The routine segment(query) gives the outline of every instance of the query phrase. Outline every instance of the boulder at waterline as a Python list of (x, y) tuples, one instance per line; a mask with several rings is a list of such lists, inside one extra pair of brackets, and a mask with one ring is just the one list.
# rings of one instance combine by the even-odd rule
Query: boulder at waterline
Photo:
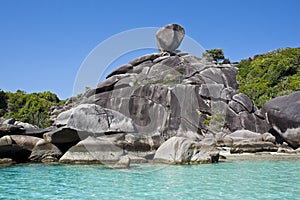
[[(46, 141), (42, 139), (43, 140), (38, 141), (35, 146), (32, 150), (31, 154), (28, 158), (32, 161), (36, 161), (38, 162), (43, 160), (44, 159), (48, 160), (48, 161), (52, 160), (53, 161), (58, 161), (58, 159), (62, 156), (62, 152), (53, 144)], [(51, 158), (53, 159), (50, 159)]]
[(264, 133), (264, 134), (257, 133), (247, 130), (239, 130), (225, 136), (226, 137), (224, 138), (229, 137), (232, 139), (233, 143), (235, 143), (243, 141), (257, 141), (255, 142), (263, 141), (275, 143), (275, 138), (272, 134), (268, 133)]
[(279, 148), (272, 143), (270, 142), (253, 142), (245, 141), (243, 142), (242, 142), (234, 144), (230, 150), (230, 153), (249, 153), (266, 152), (277, 152), (278, 149)]
[(277, 97), (264, 104), (262, 108), (262, 112), (266, 117), (269, 123), (278, 133), (291, 147), (296, 148), (300, 147), (300, 95), (300, 91), (283, 96)]
[(219, 150), (212, 146), (204, 146), (198, 143), (199, 144), (196, 144), (194, 151), (193, 156), (192, 156), (189, 164), (200, 164), (217, 163), (219, 160)]
[(63, 163), (97, 163), (101, 164), (114, 163), (118, 161), (123, 154), (123, 149), (120, 148), (113, 143), (111, 141), (93, 137), (89, 137), (84, 140), (81, 141), (77, 144), (71, 148), (61, 157), (59, 161)]
[(10, 136), (3, 136), (0, 140), (0, 158), (10, 158), (17, 162), (24, 162), (28, 161), (28, 159), (32, 151), (32, 150), (38, 142), (38, 141), (42, 140), (42, 139), (30, 136), (16, 135), (12, 135)]
[(115, 169), (128, 169), (130, 166), (130, 161), (131, 161), (130, 157), (126, 155), (127, 156), (121, 156), (119, 160), (113, 167)]
[(159, 29), (156, 33), (156, 40), (158, 48), (161, 51), (165, 51), (172, 52), (176, 50), (179, 46), (184, 37), (185, 33), (184, 28), (177, 24), (169, 24)]
[(188, 138), (175, 136), (169, 139), (160, 146), (155, 154), (154, 159), (155, 162), (159, 162), (171, 164), (186, 164), (190, 162), (192, 156), (194, 151), (194, 146), (192, 145), (196, 143), (195, 142)]
[(0, 167), (3, 167), (13, 165), (15, 162), (10, 158), (0, 158)]
[(161, 145), (158, 149), (154, 156), (154, 162), (172, 164), (199, 164), (217, 162), (218, 160), (218, 152), (212, 147), (208, 147), (206, 148), (199, 145), (194, 141), (188, 138), (174, 136)]

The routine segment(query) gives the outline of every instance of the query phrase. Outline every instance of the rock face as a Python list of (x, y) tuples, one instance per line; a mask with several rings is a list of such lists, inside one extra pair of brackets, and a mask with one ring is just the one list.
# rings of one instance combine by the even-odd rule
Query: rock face
[(132, 119), (137, 131), (133, 134), (141, 136), (150, 136), (159, 133), (165, 140), (173, 136), (181, 136), (202, 140), (207, 132), (211, 132), (216, 133), (222, 131), (226, 133), (230, 133), (238, 130), (245, 129), (260, 133), (264, 133), (270, 128), (263, 117), (257, 114), (258, 110), (253, 103), (246, 95), (237, 93), (238, 85), (236, 78), (238, 70), (233, 64), (216, 64), (208, 61), (203, 58), (198, 58), (189, 54), (179, 53), (167, 54), (169, 53), (159, 54), (155, 53), (138, 58), (115, 70), (101, 83), (95, 88), (84, 94), (81, 103), (95, 104), (105, 108), (117, 111)]
[(154, 157), (154, 161), (157, 162), (171, 164), (190, 164), (209, 163), (218, 162), (218, 150), (215, 150), (211, 147), (207, 148), (201, 148), (201, 146), (197, 146), (196, 142), (188, 138), (182, 137), (178, 137), (174, 136), (161, 145), (158, 149)]
[(184, 37), (185, 33), (184, 28), (177, 24), (169, 24), (159, 29), (156, 33), (156, 39), (158, 48), (161, 52), (165, 51), (172, 52), (176, 50), (179, 46)]
[(132, 120), (118, 112), (109, 109), (103, 108), (97, 105), (93, 104), (82, 104), (60, 114), (59, 114), (54, 124), (57, 126), (66, 126), (72, 129), (79, 131), (87, 132), (96, 134), (99, 133), (103, 133), (114, 132), (112, 133), (121, 132), (135, 132), (135, 127)]
[(300, 111), (299, 113), (300, 107), (300, 91), (291, 94), (275, 98), (263, 105), (262, 110), (263, 114), (265, 115), (267, 119), (270, 124), (287, 143), (291, 146), (296, 149), (296, 148), (300, 147)]

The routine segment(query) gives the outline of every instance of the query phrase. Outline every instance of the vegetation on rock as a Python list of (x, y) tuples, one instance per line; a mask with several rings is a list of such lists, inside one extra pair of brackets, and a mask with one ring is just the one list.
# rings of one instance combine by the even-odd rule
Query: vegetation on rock
[(219, 48), (215, 49), (206, 50), (203, 54), (203, 58), (204, 57), (211, 61), (216, 61), (218, 63), (226, 64), (230, 63), (230, 60), (227, 58), (225, 58), (223, 49)]
[(250, 58), (241, 61), (237, 66), (239, 69), (239, 73), (237, 77), (240, 87), (240, 92), (244, 93), (250, 97), (255, 102), (256, 106), (261, 107), (265, 103), (273, 98), (291, 93), (300, 90), (300, 48), (286, 48), (284, 49), (280, 49), (261, 55), (254, 56), (253, 60)]
[(1, 90), (0, 91), (0, 116), (3, 116), (7, 110), (7, 96), (5, 92)]

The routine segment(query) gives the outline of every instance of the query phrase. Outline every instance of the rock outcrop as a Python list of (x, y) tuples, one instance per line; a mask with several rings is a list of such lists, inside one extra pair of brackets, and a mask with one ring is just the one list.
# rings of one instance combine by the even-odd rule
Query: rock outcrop
[(287, 95), (278, 97), (271, 100), (262, 106), (262, 112), (266, 117), (269, 123), (280, 136), (292, 147), (296, 149), (300, 147), (300, 95), (300, 91)]
[[(237, 130), (248, 130), (256, 133), (256, 141), (263, 141), (262, 134), (268, 131), (270, 127), (248, 96), (237, 92), (239, 87), (236, 78), (238, 70), (233, 64), (218, 64), (204, 57), (200, 58), (177, 50), (184, 36), (184, 29), (178, 25), (169, 25), (160, 29), (156, 35), (160, 53), (149, 54), (135, 59), (111, 72), (104, 81), (84, 94), (78, 106), (74, 109), (81, 110), (80, 106), (91, 107), (102, 111), (94, 113), (92, 119), (88, 119), (85, 112), (79, 111), (77, 117), (71, 116), (74, 111), (67, 111), (59, 115), (55, 122), (57, 126), (62, 125), (77, 130), (93, 133), (109, 131), (113, 134), (123, 132), (125, 137), (115, 142), (117, 146), (128, 152), (148, 152), (162, 147), (163, 142), (171, 138), (181, 138), (201, 144), (202, 146), (210, 140), (210, 146), (216, 145), (222, 140), (224, 144), (233, 145), (236, 141), (228, 135)], [(123, 114), (127, 121), (122, 124), (130, 124), (125, 128), (121, 128), (122, 132), (115, 128), (110, 131), (109, 123), (100, 125), (98, 121), (105, 122), (107, 115), (100, 117), (105, 109)], [(176, 158), (174, 162), (184, 163), (188, 160)], [(200, 158), (198, 153), (198, 158), (193, 154), (193, 158), (196, 163)], [(222, 138), (216, 135), (222, 133)], [(206, 136), (211, 135), (211, 140)], [(65, 119), (69, 120), (68, 124)]]
[(95, 88), (84, 94), (81, 103), (95, 104), (105, 108), (117, 111), (132, 119), (137, 131), (135, 135), (148, 136), (159, 133), (165, 140), (173, 136), (181, 136), (202, 140), (207, 132), (212, 132), (216, 133), (222, 131), (226, 133), (230, 133), (237, 130), (246, 129), (254, 132), (265, 133), (270, 128), (251, 100), (246, 95), (237, 93), (238, 85), (236, 80), (237, 68), (231, 64), (217, 64), (207, 61), (203, 58), (199, 58), (185, 53), (168, 53), (160, 54), (154, 53), (136, 59), (117, 69), (107, 76), (108, 78), (101, 83)]

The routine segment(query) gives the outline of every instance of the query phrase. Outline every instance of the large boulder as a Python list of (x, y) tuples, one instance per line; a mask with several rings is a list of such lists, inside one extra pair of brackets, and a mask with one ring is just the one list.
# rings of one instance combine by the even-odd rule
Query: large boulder
[(278, 148), (276, 145), (270, 142), (254, 142), (245, 141), (238, 143), (234, 144), (232, 148), (230, 149), (230, 153), (249, 153), (266, 152), (277, 152)]
[(121, 156), (119, 160), (113, 167), (115, 169), (126, 169), (130, 167), (130, 161), (131, 161), (130, 157), (126, 155), (127, 156)]
[(287, 95), (278, 97), (271, 100), (264, 104), (262, 108), (262, 112), (266, 117), (269, 123), (278, 133), (291, 147), (296, 148), (300, 147), (300, 111), (299, 113), (300, 107), (300, 91)]
[(238, 145), (242, 143), (248, 143), (265, 142), (269, 142), (275, 144), (276, 144), (276, 138), (272, 134), (267, 132), (262, 134), (260, 133), (253, 132), (248, 130), (238, 130), (234, 132), (229, 134), (220, 134), (222, 133), (217, 134), (216, 141), (217, 139), (217, 146), (223, 146), (232, 147), (236, 145)]
[(67, 126), (63, 126), (65, 127), (61, 127), (53, 131), (48, 132), (44, 134), (44, 140), (50, 143), (57, 144), (61, 144), (76, 143), (88, 137), (93, 135), (93, 133), (91, 133), (84, 131), (77, 131), (77, 130)]
[(161, 145), (158, 149), (154, 157), (154, 161), (156, 162), (160, 162), (174, 164), (185, 164), (190, 162), (191, 158), (193, 155), (195, 142), (193, 140), (183, 137), (178, 137), (174, 136)]
[(176, 50), (179, 46), (184, 37), (185, 33), (184, 28), (177, 24), (169, 24), (159, 29), (156, 33), (156, 38), (158, 49), (161, 51), (165, 51), (172, 52)]
[(54, 144), (56, 146), (64, 153), (70, 148), (76, 144), (80, 141), (83, 140), (89, 136), (93, 136), (95, 134), (84, 131), (79, 131), (74, 129), (67, 126), (63, 126), (53, 131), (48, 132), (43, 135), (43, 137), (46, 142)]
[(66, 126), (75, 130), (97, 134), (97, 133), (118, 132), (135, 132), (135, 127), (131, 119), (127, 117), (116, 111), (104, 108), (94, 104), (83, 104), (59, 114), (54, 124), (57, 126)]
[(0, 167), (4, 167), (9, 166), (15, 163), (14, 162), (11, 158), (0, 158)]
[(6, 121), (5, 121), (0, 124), (0, 137), (7, 135), (17, 135), (25, 133), (25, 131), (22, 126), (7, 123)]
[(211, 147), (203, 147), (192, 140), (188, 138), (174, 136), (168, 140), (160, 146), (155, 154), (154, 158), (154, 162), (172, 164), (198, 164), (218, 162), (218, 160), (219, 154), (217, 150)]
[(30, 155), (29, 158), (31, 161), (35, 161), (37, 162), (42, 161), (45, 159), (49, 160), (50, 156), (52, 159), (50, 160), (54, 161), (58, 161), (58, 160), (62, 155), (62, 153), (59, 148), (52, 144), (42, 139), (37, 142)]
[(38, 142), (43, 139), (30, 136), (16, 135), (12, 135), (10, 136), (3, 136), (0, 140), (0, 158), (10, 158), (18, 162), (24, 162), (28, 161), (28, 159), (32, 151), (32, 150)]
[(42, 138), (44, 133), (51, 131), (55, 129), (55, 127), (41, 128), (38, 127), (34, 125), (27, 123), (21, 122), (13, 118), (9, 119), (0, 118), (0, 137), (7, 135), (21, 135), (32, 136)]
[(84, 140), (81, 141), (77, 144), (71, 148), (61, 157), (59, 161), (62, 163), (94, 163), (105, 164), (116, 163), (120, 158), (123, 154), (123, 149), (117, 146), (112, 142), (109, 140), (105, 140), (100, 138), (90, 137), (89, 137)]

